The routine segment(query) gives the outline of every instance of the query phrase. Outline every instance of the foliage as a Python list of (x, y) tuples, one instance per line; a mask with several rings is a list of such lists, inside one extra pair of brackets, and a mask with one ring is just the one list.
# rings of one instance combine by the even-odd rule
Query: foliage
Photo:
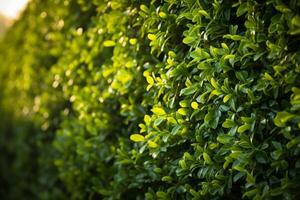
[(1, 197), (8, 199), (223, 199), (298, 199), (300, 195), (300, 111), (300, 65), (299, 49), (300, 36), (300, 2), (296, 0), (283, 1), (279, 0), (212, 1), (204, 0), (166, 0), (162, 1), (114, 0), (89, 1), (77, 0), (32, 0), (18, 22), (9, 30), (1, 44), (1, 98), (0, 102), (1, 116), (1, 184), (6, 186), (0, 190)]

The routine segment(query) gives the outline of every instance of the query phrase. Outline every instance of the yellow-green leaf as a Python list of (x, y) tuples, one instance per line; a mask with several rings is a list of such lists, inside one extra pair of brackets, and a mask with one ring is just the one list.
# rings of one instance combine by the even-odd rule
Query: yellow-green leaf
[(148, 147), (151, 148), (157, 148), (158, 147), (157, 143), (153, 142), (154, 141), (149, 141), (148, 143)]
[(162, 18), (166, 18), (167, 16), (167, 14), (163, 12), (159, 12), (159, 16)]
[(211, 81), (210, 81), (213, 87), (217, 89), (219, 88), (217, 81), (213, 78), (211, 78)]
[(183, 100), (179, 102), (179, 105), (182, 107), (189, 107), (189, 100)]
[(234, 121), (230, 119), (226, 119), (224, 123), (223, 122), (222, 127), (227, 128), (231, 128), (236, 125)]
[(213, 162), (212, 161), (209, 155), (205, 152), (204, 151), (203, 156), (205, 163), (209, 164)]
[(107, 47), (111, 47), (115, 46), (116, 43), (114, 41), (110, 40), (106, 40), (105, 42), (104, 40), (103, 46)]
[(191, 103), (191, 107), (194, 109), (198, 109), (198, 106), (199, 108), (197, 101), (196, 103), (195, 101)]
[(181, 109), (178, 109), (178, 112), (179, 114), (184, 116), (188, 114), (187, 109), (183, 108), (179, 108)]
[(222, 94), (222, 92), (218, 90), (214, 90), (211, 92), (211, 96), (218, 95)]
[(235, 55), (231, 54), (227, 55), (224, 57), (224, 60), (232, 59), (235, 58)]
[(154, 81), (152, 77), (148, 76), (147, 75), (146, 79), (149, 84), (152, 85), (154, 84)]
[(255, 184), (255, 179), (252, 174), (251, 174), (247, 172), (247, 174), (246, 181), (251, 184)]
[(249, 124), (245, 124), (241, 126), (237, 129), (238, 134), (239, 133), (242, 133), (249, 129), (250, 129), (251, 126)]
[(132, 134), (130, 137), (131, 140), (135, 142), (141, 142), (145, 140), (145, 137), (143, 135), (137, 134)]
[(227, 49), (225, 50), (229, 50), (229, 48), (226, 43), (221, 43), (222, 48)]
[(229, 101), (232, 95), (231, 94), (227, 94), (229, 95), (224, 96), (223, 101), (225, 103)]
[(155, 107), (151, 110), (154, 114), (159, 115), (165, 115), (166, 113), (164, 109), (159, 107)]
[(153, 85), (148, 85), (146, 89), (148, 92), (150, 90)]
[(154, 41), (157, 39), (155, 35), (153, 34), (148, 34), (148, 36), (147, 36), (149, 40)]
[(207, 18), (210, 18), (209, 14), (204, 10), (199, 10), (199, 13)]
[(143, 5), (142, 6), (141, 4), (140, 9), (146, 13), (148, 13), (149, 10), (147, 6)]
[(135, 38), (131, 38), (129, 41), (129, 42), (131, 45), (135, 45), (137, 43), (137, 39)]
[(179, 160), (179, 164), (182, 169), (187, 169), (188, 167), (185, 161), (186, 160)]
[(171, 182), (172, 181), (172, 177), (168, 176), (164, 176), (164, 178), (163, 176), (161, 180), (165, 182)]
[(173, 51), (169, 51), (168, 54), (170, 57), (175, 58), (176, 57), (176, 53)]
[(273, 80), (272, 76), (271, 76), (267, 73), (265, 73), (264, 76), (266, 80), (272, 81)]
[(274, 117), (274, 122), (276, 126), (280, 127), (284, 127), (286, 122), (294, 118), (295, 116), (296, 115), (283, 111), (285, 112), (278, 112), (275, 118)]
[(148, 125), (149, 125), (151, 121), (151, 117), (149, 115), (145, 115), (144, 118), (145, 123)]

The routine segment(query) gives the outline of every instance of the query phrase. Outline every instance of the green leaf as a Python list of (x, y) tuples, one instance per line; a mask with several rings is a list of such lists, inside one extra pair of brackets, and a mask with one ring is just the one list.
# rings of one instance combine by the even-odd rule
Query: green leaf
[(278, 160), (282, 154), (282, 151), (281, 150), (278, 150), (271, 152), (271, 156), (274, 160)]
[(220, 115), (221, 117), (221, 112), (219, 110), (211, 109), (211, 111), (210, 109), (206, 115), (205, 114), (204, 122), (210, 126), (210, 127), (214, 129), (218, 126)]
[(149, 11), (148, 7), (144, 5), (142, 5), (141, 4), (140, 9), (146, 13), (150, 12)]
[(237, 17), (239, 17), (244, 14), (248, 11), (247, 2), (245, 2), (241, 4), (238, 8), (236, 13), (237, 15)]
[(234, 54), (230, 54), (225, 56), (224, 55), (224, 60), (233, 59), (235, 58), (235, 55)]
[(247, 175), (246, 180), (248, 184), (255, 184), (255, 179), (252, 174), (251, 174), (247, 172)]
[(168, 54), (168, 56), (172, 58), (176, 58), (176, 53), (173, 51), (169, 51)]
[(202, 15), (209, 19), (210, 17), (208, 13), (204, 10), (199, 10), (198, 12)]
[(172, 177), (168, 176), (164, 176), (164, 178), (163, 176), (161, 180), (165, 182), (171, 182), (172, 181)]
[(187, 100), (183, 100), (179, 102), (179, 105), (182, 107), (189, 107), (189, 102), (191, 101)]
[(210, 157), (207, 153), (205, 153), (204, 151), (203, 156), (205, 163), (210, 164), (212, 164), (212, 161)]
[(177, 125), (172, 129), (171, 133), (172, 135), (176, 135), (181, 128), (182, 126), (181, 125)]
[(187, 169), (188, 167), (185, 161), (186, 160), (179, 160), (179, 166), (183, 169)]
[(285, 112), (278, 112), (275, 118), (274, 117), (274, 122), (276, 126), (280, 127), (284, 127), (286, 122), (287, 122), (295, 117), (295, 115), (284, 111)]
[(242, 133), (251, 128), (251, 125), (247, 124), (243, 124), (245, 125), (240, 126), (237, 130), (238, 133)]
[[(236, 165), (232, 168), (240, 172), (245, 172), (246, 171), (244, 167), (241, 165)], [(244, 173), (243, 173), (239, 175), (242, 176), (240, 177), (244, 176)]]
[(224, 35), (223, 38), (230, 39), (236, 41), (238, 41), (243, 39), (245, 38), (239, 35), (234, 35), (226, 34), (228, 35)]
[(258, 162), (262, 164), (266, 164), (268, 159), (268, 158), (267, 154), (263, 151), (257, 151), (255, 155), (255, 157)]
[(221, 43), (222, 48), (228, 50), (229, 50), (229, 48), (226, 43)]
[(277, 149), (280, 150), (282, 150), (283, 149), (281, 143), (276, 141), (272, 141), (273, 146)]
[(214, 78), (211, 78), (210, 83), (211, 81), (212, 86), (217, 89), (219, 88), (218, 84)]
[(275, 6), (276, 10), (281, 11), (279, 12), (286, 13), (291, 12), (291, 11), (286, 5), (282, 4), (280, 5)]
[(224, 123), (223, 121), (222, 127), (227, 128), (231, 128), (235, 126), (236, 124), (233, 120), (229, 119), (226, 119)]
[(197, 198), (198, 197), (200, 196), (198, 192), (193, 189), (190, 189), (189, 191), (192, 196)]
[(244, 176), (245, 176), (245, 173), (243, 171), (245, 170), (243, 168), (239, 166), (234, 166), (240, 170), (237, 171), (242, 171), (238, 173), (233, 177), (233, 181), (236, 182)]
[(293, 139), (289, 142), (286, 144), (286, 147), (289, 149), (292, 147), (300, 144), (300, 136), (297, 137)]
[(231, 143), (232, 140), (234, 140), (234, 137), (226, 134), (221, 134), (223, 135), (219, 135), (217, 138), (217, 141), (223, 144), (227, 144)]
[(190, 156), (192, 155), (188, 152), (185, 152), (184, 154), (184, 158), (188, 160), (194, 160), (193, 156)]
[(168, 199), (168, 194), (167, 193), (162, 191), (157, 191), (159, 192), (156, 192), (157, 197), (164, 199)]
[(210, 95), (209, 98), (209, 99), (214, 96), (216, 95), (217, 96), (222, 94), (223, 93), (219, 90), (215, 90), (217, 89), (213, 90), (212, 90)]
[(298, 15), (297, 15), (293, 17), (291, 21), (292, 24), (298, 27), (300, 27), (300, 16)]
[(193, 43), (196, 39), (195, 37), (187, 36), (189, 37), (185, 37), (183, 40), (184, 45), (185, 44), (189, 44)]
[(191, 57), (197, 61), (201, 60), (202, 59), (207, 59), (211, 57), (210, 54), (205, 51), (204, 50), (197, 47), (193, 52), (190, 53)]
[(193, 94), (196, 92), (197, 92), (198, 88), (198, 85), (194, 84), (196, 85), (192, 85), (191, 87), (183, 88), (180, 92), (180, 96), (183, 95), (187, 95), (185, 96)]
[(200, 95), (196, 98), (197, 102), (204, 104), (205, 103), (207, 98), (206, 99), (206, 95), (211, 91), (208, 91), (204, 92), (204, 93)]
[(254, 189), (253, 189), (244, 193), (243, 196), (243, 198), (247, 197), (251, 199), (252, 199), (252, 197), (256, 195), (258, 193), (258, 189), (256, 188)]
[(154, 122), (154, 126), (159, 126), (164, 120), (164, 118), (161, 117), (157, 118)]

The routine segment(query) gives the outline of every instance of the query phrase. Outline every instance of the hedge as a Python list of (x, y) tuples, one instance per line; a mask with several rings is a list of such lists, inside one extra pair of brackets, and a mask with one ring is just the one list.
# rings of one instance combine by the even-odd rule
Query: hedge
[(0, 45), (0, 138), (0, 195), (1, 199), (146, 199), (150, 200), (185, 199), (300, 199), (300, 193), (300, 27), (300, 1), (262, 0), (151, 0), (91, 0), (31, 0), (21, 16), (7, 32)]

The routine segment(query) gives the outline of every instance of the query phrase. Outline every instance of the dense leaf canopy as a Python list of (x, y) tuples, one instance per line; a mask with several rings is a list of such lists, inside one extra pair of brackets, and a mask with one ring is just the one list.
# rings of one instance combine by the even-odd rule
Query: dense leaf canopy
[(150, 200), (185, 199), (300, 199), (300, 7), (300, 0), (225, 0), (89, 0), (31, 0), (20, 18), (7, 32), (0, 45), (0, 199), (7, 199), (146, 199)]

